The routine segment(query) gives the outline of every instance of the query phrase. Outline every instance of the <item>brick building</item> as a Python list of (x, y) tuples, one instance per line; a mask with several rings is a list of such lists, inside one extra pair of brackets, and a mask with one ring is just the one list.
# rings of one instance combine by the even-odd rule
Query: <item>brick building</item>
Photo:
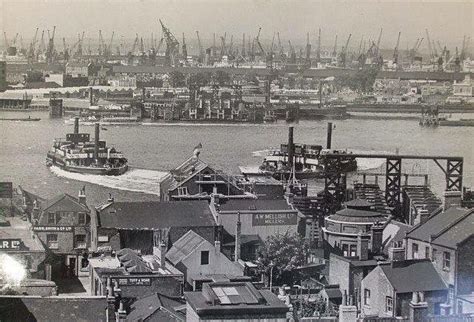
[(390, 263), (381, 263), (362, 280), (361, 287), (362, 291), (361, 298), (361, 311), (363, 316), (392, 317), (400, 317), (411, 318), (412, 321), (421, 321), (423, 316), (432, 315), (440, 315), (442, 305), (447, 302), (448, 294), (448, 290), (447, 286), (432, 264), (429, 260), (408, 260), (406, 261), (393, 261)]
[(443, 308), (443, 314), (469, 313), (463, 306), (464, 298), (472, 295), (474, 291), (474, 257), (472, 249), (474, 249), (474, 210), (470, 209), (451, 207), (445, 211), (429, 218), (424, 224), (415, 227), (406, 235), (406, 259), (412, 259), (423, 258), (431, 260), (434, 266), (449, 287), (449, 300)]
[(139, 251), (143, 254), (152, 254), (157, 252), (162, 242), (169, 248), (186, 233), (190, 230), (195, 232), (213, 244), (217, 238), (219, 229), (206, 201), (152, 202), (117, 202), (110, 198), (104, 205), (97, 207), (92, 220), (92, 249), (99, 251), (104, 249), (119, 250), (123, 248), (129, 248)]
[(368, 258), (369, 253), (364, 248), (370, 249), (375, 253), (380, 252), (382, 245), (382, 238), (383, 226), (387, 221), (387, 216), (373, 209), (373, 204), (364, 199), (356, 199), (346, 202), (345, 208), (325, 218), (325, 227), (322, 228), (325, 242), (332, 248), (342, 253), (343, 256), (350, 257), (364, 255), (359, 259), (363, 260)]
[(90, 245), (90, 211), (86, 203), (85, 190), (81, 190), (78, 199), (64, 193), (43, 202), (36, 204), (32, 211), (31, 220), (33, 226), (33, 230), (45, 246), (48, 251), (55, 255), (57, 261), (53, 263), (52, 272), (53, 276), (76, 276), (81, 273), (81, 269), (85, 269), (88, 264), (87, 259), (88, 249)]

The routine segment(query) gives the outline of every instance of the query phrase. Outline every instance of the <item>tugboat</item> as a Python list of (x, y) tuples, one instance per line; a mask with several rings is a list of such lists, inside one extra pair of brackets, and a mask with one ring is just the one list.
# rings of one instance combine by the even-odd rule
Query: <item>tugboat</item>
[(66, 171), (85, 174), (104, 175), (120, 175), (124, 173), (128, 170), (128, 160), (124, 157), (122, 153), (112, 148), (107, 147), (105, 141), (100, 141), (100, 123), (95, 123), (95, 137), (93, 142), (90, 141), (90, 135), (87, 133), (79, 133), (79, 118), (75, 118), (74, 133), (67, 133), (66, 140), (56, 139), (47, 154), (46, 161), (47, 166), (57, 166)]

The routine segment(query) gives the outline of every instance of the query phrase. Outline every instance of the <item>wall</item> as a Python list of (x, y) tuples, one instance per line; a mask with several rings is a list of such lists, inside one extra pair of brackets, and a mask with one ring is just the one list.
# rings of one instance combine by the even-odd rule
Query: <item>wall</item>
[[(390, 313), (385, 311), (386, 305), (386, 297), (388, 296), (392, 297), (394, 302), (393, 301), (395, 307), (396, 301), (394, 297), (394, 291), (380, 266), (378, 266), (373, 270), (362, 280), (361, 287), (361, 309), (364, 315), (390, 316), (394, 316), (395, 312)], [(370, 305), (364, 305), (364, 297), (365, 289), (370, 289)]]
[(338, 284), (343, 295), (345, 290), (349, 296), (351, 288), (350, 281), (350, 262), (334, 254), (330, 254), (329, 265), (329, 283), (332, 285)]
[[(262, 240), (266, 240), (269, 236), (273, 236), (279, 234), (283, 234), (287, 232), (290, 234), (297, 234), (298, 222), (302, 219), (298, 217), (296, 224), (273, 225), (253, 226), (252, 219), (253, 213), (241, 213), (241, 231), (242, 235), (258, 235)], [(237, 212), (234, 213), (218, 214), (218, 221), (230, 235), (235, 235), (237, 219)], [(296, 213), (290, 210), (288, 213)]]
[[(192, 285), (191, 276), (200, 274), (204, 275), (209, 274), (228, 274), (232, 275), (243, 276), (243, 270), (235, 263), (230, 261), (224, 254), (219, 251), (209, 242), (202, 242), (190, 256), (186, 257), (183, 261), (184, 266), (187, 268), (186, 277), (185, 277), (187, 282)], [(205, 265), (201, 265), (201, 251), (209, 251), (209, 264)]]
[[(434, 315), (435, 303), (445, 303), (447, 299), (447, 291), (433, 291), (431, 292), (425, 292), (425, 300), (428, 304), (427, 315)], [(397, 294), (397, 299), (398, 305), (401, 309), (400, 316), (408, 317), (410, 308), (409, 304), (412, 299), (412, 293), (404, 293), (402, 294)]]
[(457, 274), (456, 278), (457, 292), (458, 295), (463, 294), (469, 294), (474, 292), (474, 236), (471, 237), (458, 246), (458, 252)]

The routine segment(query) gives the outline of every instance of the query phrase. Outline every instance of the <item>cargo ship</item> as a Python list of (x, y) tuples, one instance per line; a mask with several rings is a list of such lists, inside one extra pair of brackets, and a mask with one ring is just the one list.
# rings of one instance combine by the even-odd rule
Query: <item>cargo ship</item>
[(94, 142), (90, 141), (90, 135), (87, 133), (79, 133), (79, 118), (75, 118), (74, 133), (67, 134), (65, 140), (61, 139), (56, 139), (47, 154), (46, 161), (47, 166), (56, 166), (66, 171), (85, 174), (104, 175), (120, 175), (124, 173), (128, 170), (128, 161), (121, 152), (107, 146), (105, 141), (100, 141), (100, 123), (95, 123), (95, 135)]

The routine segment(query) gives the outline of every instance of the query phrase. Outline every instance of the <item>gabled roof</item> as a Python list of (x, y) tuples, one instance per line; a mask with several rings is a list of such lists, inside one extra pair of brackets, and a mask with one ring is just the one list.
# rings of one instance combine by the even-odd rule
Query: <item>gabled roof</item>
[(67, 199), (71, 201), (79, 206), (85, 210), (83, 211), (89, 211), (89, 208), (85, 205), (81, 204), (76, 198), (66, 193), (63, 193), (58, 195), (51, 199), (46, 200), (42, 205), (42, 211), (45, 211), (51, 207), (64, 199)]
[(175, 266), (180, 262), (186, 258), (191, 254), (203, 243), (209, 242), (196, 233), (194, 231), (190, 230), (178, 240), (176, 241), (166, 254), (166, 258)]
[(99, 211), (99, 223), (100, 227), (105, 228), (149, 230), (177, 227), (192, 227), (213, 226), (217, 225), (211, 212), (207, 201), (190, 201), (168, 202), (148, 202), (117, 202), (111, 203), (103, 207)]
[(473, 224), (472, 215), (474, 209), (469, 209), (452, 207), (443, 212), (432, 216), (423, 224), (415, 226), (407, 235), (407, 237), (428, 242), (440, 243), (449, 247), (455, 247), (457, 243), (464, 241), (473, 232)]
[(383, 231), (382, 242), (384, 252), (386, 253), (391, 243), (402, 242), (405, 237), (406, 233), (413, 227), (398, 221), (392, 220), (386, 224)]
[(394, 288), (397, 293), (405, 293), (419, 291), (427, 291), (446, 290), (447, 286), (435, 268), (430, 260), (406, 260), (404, 261), (397, 261), (390, 263), (380, 265), (380, 266), (390, 283)]
[(127, 321), (155, 321), (166, 322), (185, 321), (185, 316), (180, 312), (175, 309), (185, 304), (185, 302), (178, 299), (174, 299), (163, 295), (155, 293), (136, 300), (135, 302), (130, 305), (130, 312), (127, 316)]

